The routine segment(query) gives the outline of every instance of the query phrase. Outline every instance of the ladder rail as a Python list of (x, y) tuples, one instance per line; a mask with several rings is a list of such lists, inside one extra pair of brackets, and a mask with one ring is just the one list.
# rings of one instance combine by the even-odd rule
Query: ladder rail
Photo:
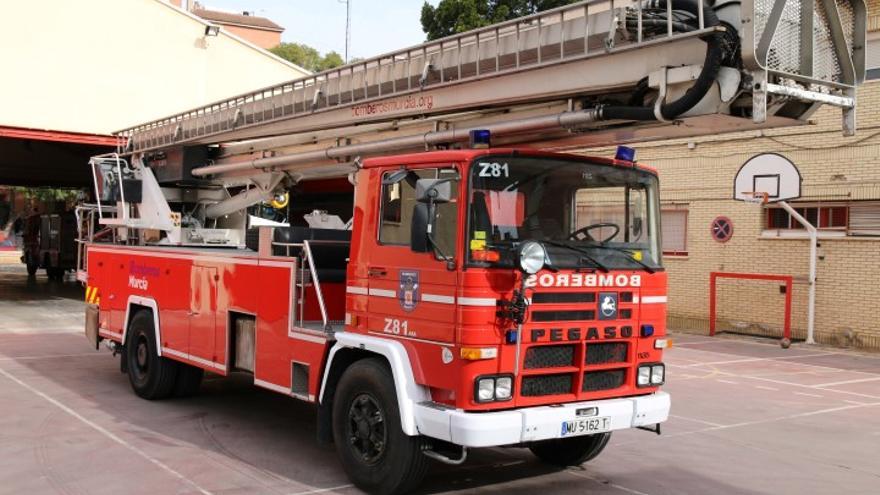
[[(568, 63), (590, 55), (612, 55), (624, 50), (650, 46), (659, 41), (672, 42), (692, 36), (694, 32), (675, 31), (672, 2), (666, 2), (665, 29), (661, 31), (655, 19), (644, 22), (645, 5), (635, 0), (585, 0), (580, 2), (394, 51), (359, 62), (264, 88), (120, 131), (118, 135), (126, 141), (120, 152), (140, 152), (179, 144), (217, 142), (255, 135), (239, 131), (265, 126), (274, 129), (283, 121), (335, 110), (350, 110), (351, 114), (334, 115), (333, 120), (314, 130), (355, 122), (361, 124), (440, 114), (448, 109), (442, 107), (424, 108), (407, 99), (452, 84), (461, 84), (496, 78), (515, 72)], [(758, 68), (769, 74), (833, 94), (849, 94), (857, 81), (836, 74), (788, 74), (781, 68)], [(841, 67), (862, 69), (864, 54), (857, 41), (838, 35), (831, 51)], [(843, 32), (860, 33), (865, 21), (863, 11), (849, 5)], [(751, 0), (742, 3), (752, 10), (743, 11), (744, 18), (752, 20), (768, 14), (754, 9), (766, 7)], [(697, 34), (720, 28), (706, 28), (703, 10), (697, 9)], [(762, 62), (744, 50), (743, 59), (751, 70)], [(751, 21), (742, 33), (767, 36)], [(541, 96), (529, 94), (530, 88), (523, 87), (520, 94), (524, 100)], [(589, 92), (589, 81), (584, 81), (581, 92)], [(841, 32), (840, 19), (836, 17), (834, 29)], [(861, 0), (836, 0), (847, 5)], [(657, 56), (646, 51), (645, 58)], [(701, 64), (701, 58), (690, 63)]]

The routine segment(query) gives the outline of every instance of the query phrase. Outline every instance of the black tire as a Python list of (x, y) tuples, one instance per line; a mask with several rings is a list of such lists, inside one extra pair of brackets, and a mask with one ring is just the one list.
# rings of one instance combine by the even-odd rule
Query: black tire
[(28, 276), (33, 277), (35, 276), (39, 268), (38, 264), (32, 263), (28, 263), (27, 265), (26, 263), (27, 272)]
[(407, 436), (402, 430), (393, 377), (390, 370), (383, 360), (370, 358), (355, 362), (342, 375), (334, 396), (332, 416), (334, 442), (344, 470), (355, 485), (369, 493), (384, 494), (398, 494), (407, 492), (419, 484), (427, 472), (429, 459), (423, 455), (423, 438)]
[(136, 313), (130, 323), (127, 333), (124, 357), (127, 361), (128, 374), (132, 388), (137, 395), (148, 400), (167, 398), (173, 391), (179, 367), (177, 362), (158, 355), (153, 324), (153, 317), (150, 311), (141, 310)]
[(188, 397), (196, 395), (199, 391), (204, 374), (204, 370), (198, 367), (185, 364), (179, 363), (178, 368), (178, 372), (174, 386), (173, 395), (176, 397)]
[(595, 458), (604, 450), (610, 439), (611, 432), (563, 439), (549, 440), (536, 443), (529, 447), (533, 454), (546, 463), (560, 467), (577, 466)]

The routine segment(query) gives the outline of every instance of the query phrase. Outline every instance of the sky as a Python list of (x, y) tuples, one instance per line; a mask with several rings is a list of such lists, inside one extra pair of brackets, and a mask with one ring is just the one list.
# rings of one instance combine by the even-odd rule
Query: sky
[[(286, 42), (306, 43), (324, 53), (334, 50), (344, 56), (346, 7), (344, 1), (336, 0), (200, 0), (204, 8), (237, 12), (246, 11), (268, 18), (286, 29), (281, 38)], [(420, 22), (420, 12), (424, 0), (351, 0), (351, 40), (350, 57), (366, 58), (422, 43), (425, 39)], [(428, 0), (435, 6), (439, 0)]]

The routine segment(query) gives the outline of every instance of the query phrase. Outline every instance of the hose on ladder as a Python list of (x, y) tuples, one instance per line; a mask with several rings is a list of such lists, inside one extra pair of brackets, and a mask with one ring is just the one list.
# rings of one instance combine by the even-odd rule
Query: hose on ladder
[[(725, 32), (712, 32), (704, 38), (707, 44), (706, 55), (702, 69), (695, 83), (677, 100), (663, 104), (660, 109), (661, 116), (667, 120), (673, 120), (691, 109), (699, 103), (712, 87), (716, 80), (723, 63), (731, 56), (730, 44), (725, 42)], [(702, 0), (645, 0), (645, 8), (667, 9), (667, 1), (671, 1), (673, 9), (688, 12), (697, 18), (700, 8), (703, 12), (704, 24), (706, 28), (719, 26), (721, 22), (713, 9)], [(605, 120), (620, 120), (649, 121), (657, 119), (653, 107), (609, 105), (601, 107), (600, 112), (601, 118)], [(678, 23), (673, 20), (673, 25)]]

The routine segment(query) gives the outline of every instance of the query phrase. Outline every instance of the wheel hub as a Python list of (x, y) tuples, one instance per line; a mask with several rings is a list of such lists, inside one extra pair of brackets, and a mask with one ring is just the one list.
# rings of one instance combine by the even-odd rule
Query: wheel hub
[(349, 409), (349, 438), (352, 451), (368, 464), (375, 464), (384, 454), (387, 441), (387, 433), (384, 420), (384, 412), (375, 398), (371, 395), (365, 393), (358, 396), (353, 400)]

